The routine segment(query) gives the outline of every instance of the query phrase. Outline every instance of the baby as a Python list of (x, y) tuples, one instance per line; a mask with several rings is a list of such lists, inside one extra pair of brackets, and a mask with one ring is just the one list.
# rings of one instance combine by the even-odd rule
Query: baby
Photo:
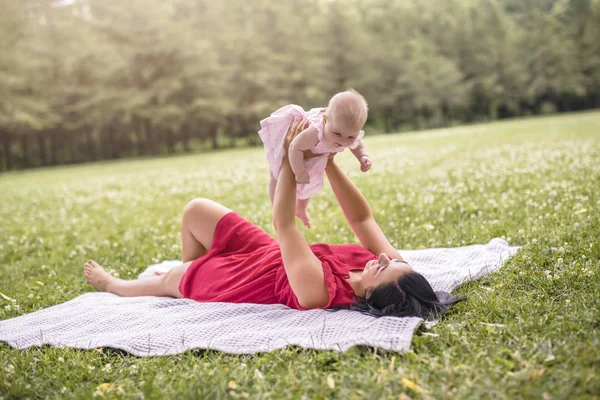
[[(284, 145), (285, 137), (294, 120), (307, 120), (310, 126), (293, 139), (289, 147), (289, 161), (297, 181), (297, 194), (296, 215), (306, 227), (312, 227), (307, 212), (310, 197), (319, 192), (323, 185), (324, 173), (328, 157), (331, 153), (343, 152), (348, 147), (360, 163), (362, 172), (370, 170), (371, 162), (362, 139), (365, 134), (362, 130), (368, 115), (368, 107), (366, 101), (357, 91), (351, 89), (337, 94), (331, 98), (326, 108), (314, 108), (306, 112), (298, 105), (289, 105), (282, 107), (260, 122), (261, 130), (258, 132), (263, 142), (270, 169), (269, 195), (272, 203), (280, 168), (285, 152)], [(304, 151), (311, 151), (316, 157), (304, 159)]]

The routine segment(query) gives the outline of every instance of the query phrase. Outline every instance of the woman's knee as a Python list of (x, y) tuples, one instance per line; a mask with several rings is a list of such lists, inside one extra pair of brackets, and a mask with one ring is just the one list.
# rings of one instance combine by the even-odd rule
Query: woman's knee
[(217, 218), (217, 222), (224, 214), (231, 211), (226, 207), (212, 200), (205, 198), (195, 198), (188, 203), (184, 208), (183, 217), (186, 218), (192, 218), (200, 216), (201, 220), (211, 220)]
[(183, 213), (184, 211), (184, 215), (186, 214), (202, 212), (202, 210), (206, 209), (208, 206), (212, 201), (208, 199), (204, 198), (196, 198), (192, 200), (184, 207)]

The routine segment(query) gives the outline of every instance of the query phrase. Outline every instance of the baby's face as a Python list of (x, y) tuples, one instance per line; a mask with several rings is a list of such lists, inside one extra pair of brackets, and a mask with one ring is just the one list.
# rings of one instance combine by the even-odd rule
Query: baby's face
[(324, 131), (324, 139), (329, 143), (335, 146), (348, 146), (354, 143), (358, 136), (361, 130), (352, 129), (348, 128), (347, 125), (334, 116), (325, 120)]

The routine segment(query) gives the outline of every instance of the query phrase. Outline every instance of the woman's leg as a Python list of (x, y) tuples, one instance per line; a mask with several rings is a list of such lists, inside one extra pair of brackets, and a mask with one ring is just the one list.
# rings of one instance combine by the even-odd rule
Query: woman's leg
[(123, 297), (146, 296), (166, 296), (179, 298), (183, 297), (179, 291), (179, 283), (185, 272), (191, 263), (191, 261), (173, 268), (166, 273), (162, 275), (154, 277), (131, 280), (123, 280), (114, 277), (104, 270), (105, 269), (93, 260), (89, 260), (84, 266), (84, 275), (87, 281), (98, 291), (103, 291), (113, 293)]
[(156, 277), (132, 280), (128, 281), (119, 279), (112, 276), (93, 260), (89, 260), (84, 267), (84, 274), (87, 281), (99, 291), (107, 291), (122, 296), (169, 296), (179, 298), (183, 297), (179, 291), (179, 283), (192, 261), (206, 253), (211, 247), (215, 230), (218, 223), (223, 216), (231, 211), (218, 203), (207, 199), (193, 199), (184, 209), (182, 224), (182, 252), (183, 264), (173, 268), (166, 273)]
[(193, 200), (187, 204), (184, 210), (182, 221), (182, 258), (183, 262), (191, 261), (205, 254), (211, 246), (216, 227), (221, 218), (232, 210), (216, 202), (206, 199), (199, 198)]

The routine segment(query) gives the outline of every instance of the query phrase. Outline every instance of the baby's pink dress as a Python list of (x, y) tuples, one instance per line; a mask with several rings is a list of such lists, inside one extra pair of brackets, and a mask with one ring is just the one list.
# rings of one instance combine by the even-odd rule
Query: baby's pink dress
[(277, 180), (284, 155), (285, 157), (284, 140), (287, 133), (294, 120), (306, 119), (310, 125), (317, 129), (319, 141), (315, 147), (309, 150), (313, 153), (322, 155), (303, 160), (305, 167), (310, 177), (310, 184), (297, 184), (297, 198), (302, 199), (310, 198), (322, 189), (327, 158), (330, 153), (341, 152), (348, 148), (355, 149), (361, 142), (365, 132), (361, 130), (358, 136), (350, 146), (336, 146), (325, 141), (323, 137), (324, 124), (323, 117), (327, 108), (313, 108), (307, 112), (300, 106), (292, 104), (279, 109), (260, 122), (261, 129), (258, 133), (262, 139), (271, 174)]

